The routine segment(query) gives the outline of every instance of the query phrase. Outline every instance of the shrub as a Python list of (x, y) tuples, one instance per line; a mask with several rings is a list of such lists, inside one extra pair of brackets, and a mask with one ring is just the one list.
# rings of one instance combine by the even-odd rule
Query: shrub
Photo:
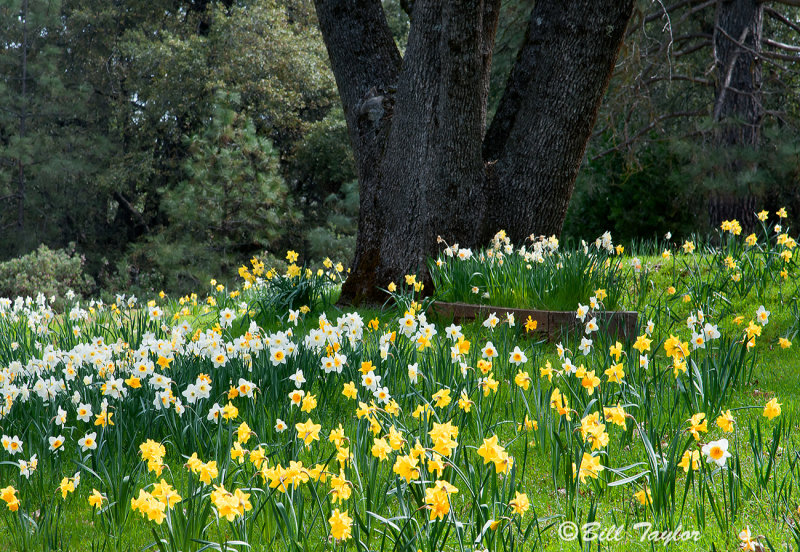
[[(661, 237), (668, 231), (677, 239), (687, 238), (694, 234), (707, 234), (717, 229), (723, 220), (736, 219), (745, 224), (744, 231), (754, 231), (757, 220), (752, 215), (764, 208), (771, 213), (785, 206), (793, 218), (800, 210), (800, 188), (796, 185), (800, 174), (800, 139), (784, 130), (765, 127), (763, 142), (759, 149), (741, 148), (718, 148), (689, 139), (673, 138), (638, 145), (629, 157), (620, 152), (586, 162), (579, 175), (564, 226), (564, 238), (579, 239), (609, 230), (617, 241), (631, 242), (641, 238)], [(787, 226), (796, 227), (797, 221), (790, 217)]]
[(705, 198), (697, 199), (701, 193), (696, 182), (682, 168), (686, 162), (683, 152), (670, 145), (658, 144), (637, 153), (636, 164), (629, 163), (622, 154), (614, 154), (587, 164), (581, 174), (565, 221), (564, 236), (576, 239), (599, 235), (609, 230), (616, 240), (625, 242), (638, 238), (657, 238), (668, 231), (679, 237), (695, 231), (705, 232), (708, 227), (703, 208), (697, 208)]
[(70, 244), (67, 249), (51, 249), (41, 244), (38, 249), (25, 255), (0, 263), (0, 296), (12, 298), (19, 296), (35, 296), (41, 293), (48, 297), (54, 296), (58, 299), (63, 299), (67, 291), (71, 289), (77, 294), (88, 295), (94, 289), (94, 280), (83, 272), (85, 258), (75, 251), (74, 244)]

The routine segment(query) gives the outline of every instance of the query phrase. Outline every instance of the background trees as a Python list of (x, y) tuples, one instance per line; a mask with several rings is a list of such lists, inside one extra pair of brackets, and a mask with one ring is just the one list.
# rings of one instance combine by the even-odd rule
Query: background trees
[[(298, 249), (306, 259), (336, 258), (346, 262), (354, 250), (360, 199), (346, 121), (311, 0), (195, 1), (0, 0), (0, 261), (35, 249), (40, 242), (59, 249), (73, 243), (98, 285), (106, 289), (140, 287), (177, 291), (193, 288), (208, 276), (234, 275), (237, 263), (253, 254)], [(564, 236), (591, 237), (609, 229), (620, 239), (704, 230), (726, 218), (745, 218), (754, 207), (788, 205), (791, 213), (800, 213), (797, 74), (799, 8), (779, 2), (700, 0), (662, 2), (638, 0), (582, 163), (564, 228)], [(525, 45), (534, 2), (503, 0), (499, 8), (483, 119), (490, 132), (519, 51)], [(399, 54), (415, 48), (406, 0), (383, 0), (387, 31)], [(248, 217), (236, 220), (225, 217), (225, 196), (248, 202)], [(730, 66), (729, 88), (720, 85)], [(746, 15), (726, 22), (725, 13)], [(271, 184), (257, 184), (256, 173)], [(201, 192), (207, 201), (192, 201)]]
[(112, 147), (106, 135), (94, 131), (100, 117), (92, 101), (93, 91), (63, 54), (66, 47), (61, 29), (62, 4), (55, 0), (20, 0), (0, 4), (0, 232), (3, 237), (0, 247), (4, 256), (17, 255), (36, 248), (40, 242), (54, 242), (63, 231), (86, 236), (89, 243), (98, 226), (97, 207), (93, 201), (93, 193), (80, 184), (95, 179), (103, 170), (104, 159)]
[(355, 178), (334, 87), (311, 4), (300, 1), (213, 2), (133, 1), (111, 3), (92, 0), (1, 0), (0, 15), (0, 259), (34, 249), (40, 241), (59, 248), (73, 242), (87, 256), (87, 267), (103, 286), (189, 289), (210, 275), (235, 274), (239, 262), (253, 254), (293, 247), (308, 237), (318, 250), (332, 244), (343, 252), (342, 231), (353, 231), (343, 185)]
[(750, 225), (754, 209), (764, 207), (774, 210), (786, 204), (794, 214), (800, 210), (798, 120), (798, 9), (780, 2), (759, 2), (747, 0), (678, 0), (660, 3), (641, 2), (631, 22), (616, 73), (603, 106), (577, 187), (578, 191), (564, 230), (574, 235), (582, 228), (591, 234), (599, 229), (609, 229), (622, 239), (671, 231), (675, 235), (716, 226), (724, 219), (737, 218)]

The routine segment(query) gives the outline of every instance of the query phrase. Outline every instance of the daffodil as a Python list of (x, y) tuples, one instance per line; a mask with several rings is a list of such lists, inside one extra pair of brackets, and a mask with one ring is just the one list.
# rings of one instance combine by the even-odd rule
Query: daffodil
[(8, 510), (14, 512), (18, 510), (20, 504), (19, 500), (17, 496), (17, 490), (12, 486), (7, 486), (7, 487), (0, 489), (0, 500), (2, 500), (6, 503)]
[(684, 452), (680, 462), (678, 463), (678, 467), (682, 467), (687, 474), (691, 470), (695, 471), (699, 470), (700, 464), (700, 451), (696, 450), (690, 451), (688, 450)]
[(345, 541), (351, 538), (352, 534), (352, 518), (345, 512), (341, 512), (338, 508), (333, 510), (328, 521), (331, 527), (331, 535), (338, 541)]
[(770, 420), (774, 419), (781, 414), (781, 407), (782, 403), (778, 403), (777, 398), (773, 398), (764, 406), (763, 416)]
[(726, 461), (731, 455), (728, 449), (728, 440), (723, 438), (717, 441), (712, 441), (702, 447), (702, 454), (705, 456), (708, 463), (714, 463), (720, 467), (725, 467)]
[(707, 425), (708, 421), (705, 414), (701, 412), (694, 415), (692, 417), (689, 421), (690, 426), (689, 431), (697, 442), (700, 440), (700, 433), (706, 433), (708, 430)]
[(718, 416), (716, 420), (716, 424), (724, 431), (729, 433), (734, 431), (733, 426), (735, 421), (729, 409)]
[(306, 446), (310, 446), (311, 442), (319, 440), (319, 433), (321, 429), (321, 424), (314, 424), (312, 420), (310, 418), (305, 422), (296, 424), (295, 426), (298, 438), (302, 440)]
[[(578, 470), (578, 476), (582, 484), (586, 482), (586, 478), (597, 479), (599, 475), (605, 468), (600, 462), (600, 458), (587, 453), (583, 453), (581, 464)], [(575, 474), (576, 468), (575, 463), (573, 463), (573, 475)]]
[(530, 507), (530, 503), (528, 498), (525, 493), (515, 492), (515, 497), (508, 503), (514, 513), (523, 517)]
[(428, 487), (425, 492), (425, 502), (430, 511), (430, 520), (443, 519), (450, 511), (450, 500), (449, 495), (459, 492), (457, 488), (446, 481), (441, 480), (437, 480), (433, 487)]
[(401, 455), (403, 456), (398, 456), (393, 467), (393, 472), (403, 478), (408, 482), (410, 482), (419, 478), (419, 461), (411, 455)]

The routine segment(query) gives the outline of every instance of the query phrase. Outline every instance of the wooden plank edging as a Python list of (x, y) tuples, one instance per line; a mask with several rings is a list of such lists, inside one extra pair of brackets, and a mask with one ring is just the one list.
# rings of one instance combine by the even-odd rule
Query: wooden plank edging
[[(524, 325), (529, 315), (537, 324), (536, 332), (545, 333), (551, 341), (559, 339), (564, 331), (571, 331), (577, 328), (582, 328), (583, 324), (577, 319), (575, 311), (555, 311), (502, 307), (464, 303), (454, 303), (435, 301), (432, 307), (433, 311), (439, 316), (445, 318), (451, 318), (455, 321), (461, 320), (484, 319), (493, 313), (503, 321), (508, 313), (513, 314), (517, 324)], [(592, 315), (597, 317), (598, 325), (619, 339), (636, 339), (638, 312), (632, 311), (595, 311)]]

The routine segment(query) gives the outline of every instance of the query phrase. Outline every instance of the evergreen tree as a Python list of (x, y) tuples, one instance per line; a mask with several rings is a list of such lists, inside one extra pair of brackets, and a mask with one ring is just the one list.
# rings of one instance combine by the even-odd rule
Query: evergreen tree
[(60, 0), (1, 0), (0, 7), (0, 147), (0, 228), (3, 234), (15, 238), (0, 240), (0, 256), (15, 255), (34, 248), (42, 242), (64, 245), (73, 238), (83, 242), (105, 223), (104, 205), (96, 201), (91, 184), (101, 171), (110, 145), (103, 134), (96, 132), (96, 114), (91, 103), (91, 91), (81, 77), (69, 71), (66, 63)]
[(148, 236), (135, 250), (141, 262), (163, 278), (162, 282), (152, 281), (148, 283), (175, 290), (189, 291), (210, 278), (233, 273), (242, 260), (270, 248), (281, 236), (282, 232), (294, 218), (286, 185), (279, 171), (278, 154), (268, 139), (257, 134), (253, 121), (239, 111), (238, 95), (217, 92), (211, 114), (202, 131), (184, 140), (190, 156), (182, 164), (186, 179), (163, 191), (162, 206), (168, 222), (158, 232)]

